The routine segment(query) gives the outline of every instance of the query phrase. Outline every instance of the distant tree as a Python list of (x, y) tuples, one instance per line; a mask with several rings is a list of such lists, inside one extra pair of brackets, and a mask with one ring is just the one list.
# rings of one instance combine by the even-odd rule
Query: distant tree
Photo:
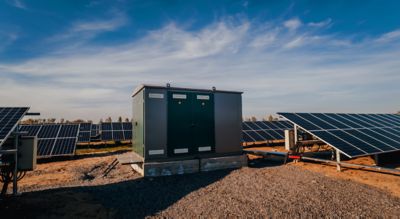
[(400, 115), (400, 111), (399, 111), (396, 113)]
[(48, 118), (47, 120), (47, 124), (48, 123), (52, 124), (55, 123), (56, 119), (54, 118)]
[(110, 117), (109, 117), (104, 121), (108, 122), (112, 122), (112, 118)]
[(21, 121), (21, 124), (34, 124), (34, 120), (32, 119), (29, 119)]
[(72, 123), (84, 123), (85, 121), (81, 119), (76, 119), (75, 121), (74, 119)]
[(255, 116), (251, 116), (251, 121), (253, 122), (257, 121), (257, 118)]
[(99, 123), (103, 123), (103, 119), (101, 118), (99, 121)]
[(127, 119), (126, 117), (125, 122), (130, 122), (128, 117)]
[(268, 121), (270, 121), (270, 122), (274, 120), (274, 118), (271, 114), (270, 116), (269, 114)]
[(88, 123), (93, 123), (93, 121), (91, 120), (87, 120)]
[(63, 119), (62, 117), (60, 120), (60, 123), (64, 123), (65, 121), (64, 117)]
[(118, 118), (118, 122), (122, 122), (122, 117), (120, 115)]

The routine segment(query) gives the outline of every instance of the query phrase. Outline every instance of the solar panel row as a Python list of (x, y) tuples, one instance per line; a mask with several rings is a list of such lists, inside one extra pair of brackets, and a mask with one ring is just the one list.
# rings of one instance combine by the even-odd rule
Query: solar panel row
[(60, 156), (65, 155), (70, 155), (74, 154), (76, 146), (78, 133), (80, 126), (79, 124), (42, 124), (38, 125), (20, 125), (20, 131), (27, 132), (27, 136), (37, 136), (38, 140), (38, 157)]
[(257, 142), (275, 140), (279, 140), (284, 139), (284, 130), (291, 129), (293, 129), (293, 125), (290, 122), (286, 121), (247, 121), (242, 123), (243, 127), (242, 126), (243, 134), (243, 142)]
[(301, 128), (315, 136), (326, 143), (337, 149), (349, 157), (355, 157), (383, 153), (400, 150), (400, 115), (388, 114), (358, 114), (324, 113), (277, 113), (280, 115), (301, 127)]
[(18, 123), (23, 117), (29, 109), (28, 107), (0, 107), (0, 146), (1, 146), (18, 125)]
[(130, 122), (122, 122), (124, 123), (118, 122), (114, 122), (110, 123), (102, 123), (100, 124), (101, 132), (101, 140), (106, 141), (116, 141), (131, 140), (132, 138), (132, 123)]

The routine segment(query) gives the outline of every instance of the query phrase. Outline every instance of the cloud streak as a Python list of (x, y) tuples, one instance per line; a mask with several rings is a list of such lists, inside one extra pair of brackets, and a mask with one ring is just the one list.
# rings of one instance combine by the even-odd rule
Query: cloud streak
[(81, 45), (81, 43), (89, 41), (99, 35), (108, 32), (114, 31), (124, 26), (128, 23), (128, 19), (124, 13), (120, 11), (113, 11), (109, 17), (105, 19), (95, 19), (82, 21), (77, 21), (71, 24), (71, 26), (65, 31), (53, 36), (46, 40), (51, 43), (69, 42), (73, 42), (74, 45)]
[(26, 5), (20, 0), (11, 0), (10, 3), (11, 5), (15, 7), (21, 9), (25, 9), (23, 10), (27, 9)]
[[(400, 81), (399, 68), (400, 44), (392, 34), (357, 42), (331, 35), (318, 35), (316, 29), (326, 25), (300, 29), (301, 20), (281, 23), (277, 22), (261, 27), (249, 21), (234, 23), (227, 20), (221, 20), (196, 31), (188, 31), (178, 25), (171, 23), (158, 30), (152, 31), (140, 39), (116, 46), (95, 46), (87, 44), (78, 48), (17, 63), (0, 63), (0, 80), (4, 82), (0, 94), (3, 105), (31, 105), (34, 110), (42, 112), (43, 116), (69, 119), (78, 117), (97, 121), (102, 117), (131, 116), (131, 102), (130, 95), (134, 87), (142, 83), (163, 84), (169, 82), (176, 86), (181, 86), (205, 88), (215, 86), (220, 89), (237, 90), (244, 91), (244, 116), (255, 115), (259, 117), (280, 111), (377, 112), (393, 112), (400, 108), (397, 99), (393, 96), (400, 93), (398, 85)], [(112, 25), (77, 25), (79, 31), (108, 31)], [(387, 42), (380, 38), (391, 38), (389, 47)], [(84, 37), (75, 40), (88, 40)], [(283, 27), (292, 31), (287, 31)]]

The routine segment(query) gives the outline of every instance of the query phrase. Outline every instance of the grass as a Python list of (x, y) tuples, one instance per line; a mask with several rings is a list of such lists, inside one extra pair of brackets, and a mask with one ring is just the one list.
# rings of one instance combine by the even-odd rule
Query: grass
[(131, 151), (132, 149), (132, 145), (130, 144), (126, 144), (122, 145), (116, 145), (118, 146), (112, 145), (82, 145), (77, 147), (75, 154), (78, 155), (94, 154), (99, 153), (105, 153), (121, 151)]

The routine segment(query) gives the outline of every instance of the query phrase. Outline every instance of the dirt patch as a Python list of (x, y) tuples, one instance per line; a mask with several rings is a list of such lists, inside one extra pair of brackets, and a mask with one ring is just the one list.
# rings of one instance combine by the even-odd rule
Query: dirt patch
[(129, 166), (118, 165), (105, 176), (106, 171), (114, 160), (116, 159), (116, 156), (111, 155), (111, 156), (88, 157), (81, 159), (46, 163), (37, 165), (37, 169), (35, 171), (29, 172), (26, 175), (19, 183), (20, 189), (21, 192), (41, 190), (64, 187), (79, 186), (87, 186), (100, 185), (123, 181), (137, 178), (141, 176), (133, 171)]

